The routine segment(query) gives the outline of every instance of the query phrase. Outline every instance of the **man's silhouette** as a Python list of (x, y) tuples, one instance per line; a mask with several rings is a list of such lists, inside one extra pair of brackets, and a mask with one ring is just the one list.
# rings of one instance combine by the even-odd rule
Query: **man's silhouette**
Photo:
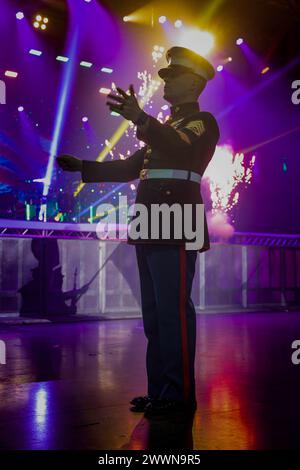
[[(167, 53), (168, 67), (161, 69), (158, 73), (165, 83), (164, 97), (171, 105), (171, 118), (164, 124), (142, 111), (135, 96), (133, 86), (130, 86), (130, 94), (125, 93), (121, 88), (117, 88), (119, 95), (108, 95), (113, 101), (107, 103), (109, 108), (137, 125), (137, 138), (147, 144), (126, 160), (99, 162), (81, 160), (69, 155), (63, 155), (57, 158), (58, 165), (66, 171), (81, 171), (83, 182), (115, 182), (128, 181), (141, 178), (137, 189), (136, 204), (143, 204), (150, 214), (154, 204), (172, 206), (179, 203), (181, 210), (187, 204), (191, 206), (194, 226), (196, 209), (202, 202), (200, 187), (201, 178), (214, 153), (219, 136), (218, 124), (210, 113), (200, 111), (197, 100), (208, 80), (214, 78), (214, 69), (207, 60), (190, 50), (182, 47), (173, 47)], [(176, 221), (170, 221), (170, 239), (165, 239), (160, 231), (158, 238), (133, 238), (129, 236), (128, 242), (135, 245), (140, 278), (144, 330), (148, 341), (146, 360), (148, 383), (148, 394), (132, 399), (132, 411), (144, 411), (147, 417), (172, 413), (181, 410), (185, 412), (196, 410), (196, 402), (194, 366), (196, 341), (196, 314), (190, 294), (195, 271), (197, 251), (204, 252), (210, 248), (207, 226), (205, 217), (203, 246), (198, 250), (187, 250), (185, 232), (179, 240), (174, 235)]]

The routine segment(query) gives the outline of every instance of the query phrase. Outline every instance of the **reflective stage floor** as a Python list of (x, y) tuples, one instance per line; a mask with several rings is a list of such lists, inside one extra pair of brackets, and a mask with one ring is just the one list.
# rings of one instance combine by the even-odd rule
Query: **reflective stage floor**
[(197, 315), (197, 334), (196, 373), (198, 409), (191, 419), (173, 418), (145, 419), (143, 413), (133, 413), (129, 411), (131, 397), (147, 394), (145, 363), (146, 342), (141, 319), (120, 320), (67, 324), (50, 324), (7, 327), (0, 330), (0, 339), (6, 342), (6, 365), (0, 365), (0, 449), (196, 449), (275, 449), (300, 448), (300, 366), (292, 363), (292, 342), (300, 338), (300, 313), (263, 313), (205, 314)]

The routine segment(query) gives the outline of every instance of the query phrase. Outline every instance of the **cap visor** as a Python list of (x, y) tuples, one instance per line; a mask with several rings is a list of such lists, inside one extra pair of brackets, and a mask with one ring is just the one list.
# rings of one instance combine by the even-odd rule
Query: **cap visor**
[(178, 74), (178, 75), (184, 73), (192, 72), (193, 74), (193, 70), (190, 68), (183, 65), (178, 64), (174, 64), (167, 67), (168, 68), (163, 68), (158, 71), (158, 75), (162, 78), (164, 79), (170, 72), (173, 74), (179, 73)]

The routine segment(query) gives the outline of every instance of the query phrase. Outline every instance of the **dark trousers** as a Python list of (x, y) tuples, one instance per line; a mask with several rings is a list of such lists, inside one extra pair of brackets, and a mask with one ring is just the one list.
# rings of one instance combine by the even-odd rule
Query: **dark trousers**
[(190, 296), (195, 270), (197, 251), (185, 250), (185, 246), (171, 245), (137, 244), (136, 249), (140, 280), (143, 323), (147, 344), (146, 363), (148, 383), (148, 395), (157, 398), (163, 398), (188, 402), (195, 399), (195, 381), (194, 368), (196, 341), (196, 315), (194, 306)]

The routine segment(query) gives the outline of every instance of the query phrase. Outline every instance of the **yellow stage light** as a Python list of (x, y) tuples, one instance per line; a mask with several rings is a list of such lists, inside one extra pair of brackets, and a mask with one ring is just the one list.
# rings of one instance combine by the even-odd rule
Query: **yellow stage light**
[(262, 68), (261, 74), (263, 74), (267, 73), (270, 69), (271, 68), (267, 66), (267, 68), (266, 66), (263, 70)]
[(186, 29), (181, 32), (177, 41), (177, 45), (188, 48), (201, 55), (206, 56), (210, 53), (214, 45), (214, 39), (213, 35), (208, 32), (199, 30), (201, 29), (192, 28), (190, 29)]
[(46, 30), (49, 19), (46, 17), (41, 16), (43, 15), (37, 14), (33, 23), (34, 28), (39, 29)]

